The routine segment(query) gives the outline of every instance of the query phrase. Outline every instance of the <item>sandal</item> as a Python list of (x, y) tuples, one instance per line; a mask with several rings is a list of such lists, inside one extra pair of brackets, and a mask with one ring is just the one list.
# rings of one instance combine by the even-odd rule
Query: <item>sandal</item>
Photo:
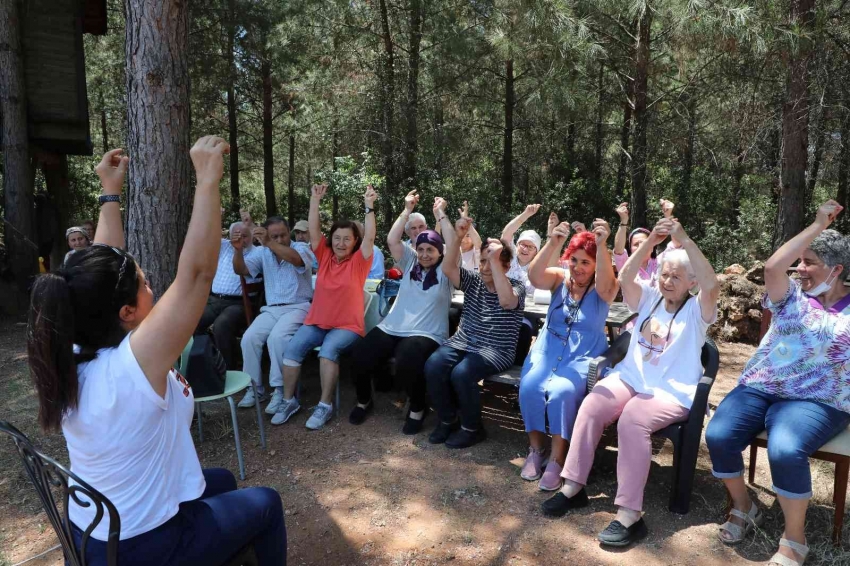
[[(719, 527), (718, 536), (719, 540), (725, 544), (730, 545), (734, 545), (742, 542), (753, 528), (762, 524), (764, 517), (760, 508), (752, 501), (752, 506), (749, 512), (745, 514), (739, 510), (732, 508), (729, 515), (737, 517), (745, 521), (743, 526), (728, 521)], [(722, 535), (724, 530), (733, 537), (730, 539), (724, 538)]]
[(779, 542), (780, 546), (785, 546), (791, 549), (801, 556), (802, 560), (798, 562), (792, 558), (781, 554), (778, 552), (772, 557), (768, 565), (789, 566), (802, 566), (804, 563), (809, 552), (809, 547), (803, 544), (781, 538)]

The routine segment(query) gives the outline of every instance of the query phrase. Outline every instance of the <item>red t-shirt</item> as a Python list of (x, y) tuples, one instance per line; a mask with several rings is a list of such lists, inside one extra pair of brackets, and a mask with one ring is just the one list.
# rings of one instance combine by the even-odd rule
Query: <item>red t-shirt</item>
[(339, 328), (349, 330), (361, 336), (365, 336), (364, 311), (364, 286), (372, 264), (372, 258), (365, 259), (359, 249), (343, 262), (338, 262), (332, 249), (328, 247), (324, 235), (314, 251), (319, 267), (311, 308), (303, 324), (314, 325), (324, 329)]

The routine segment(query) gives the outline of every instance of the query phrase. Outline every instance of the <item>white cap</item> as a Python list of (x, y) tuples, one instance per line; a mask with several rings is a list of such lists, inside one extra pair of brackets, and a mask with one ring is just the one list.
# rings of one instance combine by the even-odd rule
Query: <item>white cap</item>
[(522, 232), (517, 240), (517, 244), (522, 241), (532, 242), (539, 252), (541, 245), (541, 237), (533, 230), (527, 230)]

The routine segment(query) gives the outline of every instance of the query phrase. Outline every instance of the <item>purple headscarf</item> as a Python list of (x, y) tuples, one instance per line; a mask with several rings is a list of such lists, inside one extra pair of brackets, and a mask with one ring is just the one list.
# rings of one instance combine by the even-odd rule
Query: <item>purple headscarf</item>
[(416, 247), (423, 243), (431, 245), (439, 251), (440, 257), (436, 264), (429, 269), (423, 280), (423, 276), (424, 268), (417, 262), (412, 269), (410, 276), (412, 281), (423, 281), (423, 290), (427, 291), (432, 286), (438, 283), (437, 268), (443, 260), (444, 252), (444, 241), (441, 235), (433, 230), (424, 230), (419, 234), (415, 243)]

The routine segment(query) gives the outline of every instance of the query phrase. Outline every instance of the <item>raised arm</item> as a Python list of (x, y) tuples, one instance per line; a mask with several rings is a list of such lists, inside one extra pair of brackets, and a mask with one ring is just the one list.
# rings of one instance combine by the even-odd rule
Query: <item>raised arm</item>
[[(404, 252), (404, 244), (402, 241), (404, 234), (404, 228), (409, 219), (410, 215), (414, 210), (419, 201), (419, 196), (416, 190), (412, 190), (405, 196), (405, 206), (388, 233), (387, 240), (388, 247), (396, 264), (402, 260)], [(438, 224), (435, 228), (439, 228)]]
[(690, 239), (677, 219), (671, 219), (672, 225), (670, 231), (670, 236), (680, 243), (681, 247), (686, 251), (700, 289), (698, 296), (702, 317), (705, 322), (711, 322), (715, 319), (720, 290), (720, 286), (713, 268), (694, 242)]
[(504, 242), (513, 242), (514, 235), (522, 225), (525, 222), (538, 211), (541, 206), (540, 204), (532, 204), (527, 206), (523, 212), (508, 223), (504, 228), (501, 235), (500, 240)]
[(632, 311), (637, 311), (642, 295), (642, 288), (636, 280), (642, 264), (651, 254), (653, 247), (664, 240), (669, 234), (672, 224), (670, 220), (662, 219), (656, 225), (649, 236), (629, 258), (619, 273), (619, 281), (623, 294), (623, 299)]
[[(473, 243), (474, 248), (472, 249), (480, 250), (483, 242), (479, 234), (475, 228), (473, 223), (469, 223), (467, 235), (469, 235)], [(462, 208), (458, 209), (458, 212), (461, 218), (470, 218), (468, 201), (464, 201)]]
[(232, 264), (235, 273), (246, 277), (250, 276), (250, 271), (244, 259), (242, 234), (240, 229), (234, 229), (230, 235), (230, 244), (234, 249)]
[(622, 202), (615, 210), (619, 217), (619, 224), (618, 229), (615, 235), (614, 246), (614, 255), (622, 255), (625, 251), (627, 243), (627, 239), (629, 230), (629, 211), (627, 203)]
[(376, 235), (376, 221), (374, 209), (375, 202), (378, 196), (372, 185), (368, 185), (364, 195), (364, 203), (366, 210), (364, 222), (364, 232), (363, 239), (361, 244), (360, 251), (364, 259), (370, 259), (374, 251), (374, 243)]
[(460, 267), (459, 263), (460, 253), (460, 243), (472, 222), (472, 218), (459, 218), (456, 224), (456, 227), (452, 227), (451, 223), (446, 214), (447, 203), (442, 197), (437, 197), (434, 202), (433, 211), (436, 218), (442, 229), (442, 235), (445, 241), (446, 251), (441, 266), (444, 273), (449, 279), (455, 288), (460, 287)]
[(529, 281), (535, 288), (553, 291), (564, 281), (564, 269), (552, 266), (552, 256), (558, 256), (569, 235), (570, 227), (566, 221), (555, 226), (548, 235), (547, 241), (541, 250), (533, 259), (529, 267), (528, 274)]
[(311, 243), (311, 248), (314, 252), (321, 243), (322, 235), (320, 212), (320, 201), (327, 192), (327, 185), (313, 185), (311, 192), (311, 197), (309, 205), (308, 222), (308, 228), (310, 233)]
[(164, 396), (167, 389), (167, 374), (194, 332), (205, 306), (216, 270), (221, 242), (220, 231), (221, 222), (219, 184), (223, 171), (223, 154), (229, 153), (229, 146), (221, 137), (207, 136), (197, 141), (190, 152), (196, 172), (197, 184), (190, 223), (180, 256), (175, 280), (130, 338), (132, 351), (153, 388), (160, 396)]
[(492, 273), (493, 281), (498, 297), (500, 305), (504, 310), (513, 310), (517, 308), (519, 303), (519, 299), (516, 292), (506, 274), (506, 271), (500, 260), (500, 256), (504, 246), (502, 242), (491, 238), (488, 241), (488, 247), (485, 252), (488, 256), (490, 266)]
[(278, 261), (285, 261), (298, 267), (304, 266), (304, 261), (300, 254), (293, 248), (276, 242), (270, 238), (267, 229), (262, 227), (255, 227), (251, 236), (261, 242), (263, 246), (273, 252)]
[(788, 292), (789, 284), (789, 278), (787, 272), (795, 260), (801, 257), (803, 252), (820, 233), (828, 228), (843, 208), (839, 203), (831, 199), (821, 205), (817, 211), (815, 221), (800, 233), (780, 247), (765, 263), (765, 284), (767, 293), (770, 300), (775, 303), (783, 299)]
[(607, 247), (607, 241), (610, 235), (610, 228), (608, 224), (605, 220), (597, 218), (592, 225), (592, 230), (596, 239), (596, 280), (595, 284), (597, 293), (606, 303), (611, 304), (616, 296), (619, 289), (619, 285), (613, 270), (612, 260)]
[[(95, 170), (101, 180), (103, 196), (120, 196), (122, 191), (130, 157), (120, 155), (124, 149), (113, 149), (105, 154)], [(125, 237), (119, 201), (104, 203), (101, 207), (94, 242), (108, 245), (121, 249), (125, 249)]]
[[(661, 199), (659, 201), (663, 216), (663, 218), (668, 219), (673, 219), (673, 213), (675, 206), (673, 202), (665, 199)], [(674, 248), (682, 248), (682, 243), (671, 233), (671, 241)]]

